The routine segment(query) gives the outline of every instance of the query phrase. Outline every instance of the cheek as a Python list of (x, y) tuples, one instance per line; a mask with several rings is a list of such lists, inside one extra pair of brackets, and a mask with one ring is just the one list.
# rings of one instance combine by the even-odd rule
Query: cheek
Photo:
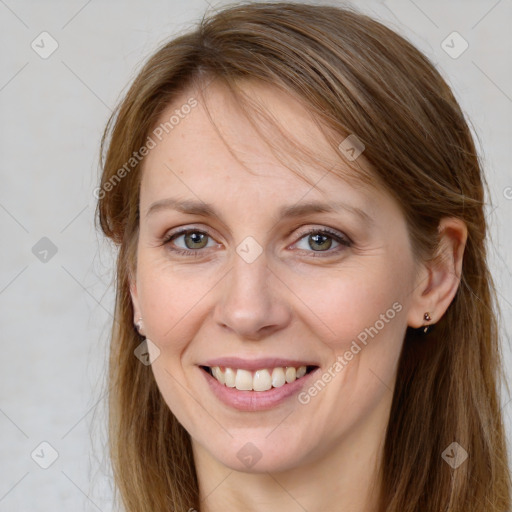
[(166, 263), (141, 259), (138, 268), (138, 294), (142, 315), (145, 321), (147, 337), (151, 339), (162, 348), (180, 351), (193, 336), (193, 329), (198, 323), (195, 319), (201, 311), (201, 307), (207, 297), (208, 292), (212, 290), (218, 280), (213, 275), (198, 271), (177, 272)]
[(404, 315), (399, 313), (405, 309), (404, 301), (407, 284), (403, 281), (405, 273), (400, 278), (385, 265), (377, 263), (365, 267), (346, 269), (333, 273), (322, 272), (305, 279), (295, 280), (294, 291), (297, 296), (306, 307), (305, 312), (309, 311), (310, 323), (315, 319), (323, 333), (324, 342), (337, 351), (342, 350), (359, 336), (364, 339), (365, 330), (374, 326), (380, 331), (391, 332), (391, 324), (398, 324), (395, 329), (402, 330)]
[(329, 355), (324, 370), (318, 379), (325, 380), (327, 392), (317, 392), (324, 387), (316, 382), (302, 395), (303, 403), (309, 403), (315, 417), (315, 425), (319, 430), (324, 425), (333, 425), (342, 430), (369, 414), (389, 391), (392, 387), (407, 323), (405, 313), (407, 309), (408, 269), (402, 265), (403, 272), (377, 261), (365, 268), (353, 268), (328, 277), (316, 276), (314, 288), (303, 283), (300, 289), (293, 289), (303, 298), (308, 316), (307, 324), (314, 322), (322, 329), (320, 338)]

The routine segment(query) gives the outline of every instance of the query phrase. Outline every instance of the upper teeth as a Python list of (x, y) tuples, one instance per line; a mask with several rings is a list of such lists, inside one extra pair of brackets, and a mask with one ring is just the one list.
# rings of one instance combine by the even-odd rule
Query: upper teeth
[(275, 387), (281, 387), (286, 383), (290, 383), (304, 376), (307, 370), (307, 366), (293, 367), (278, 367), (271, 369), (262, 369), (258, 370), (253, 373), (247, 370), (227, 368), (223, 370), (217, 366), (211, 368), (214, 378), (228, 387), (244, 390), (265, 391)]

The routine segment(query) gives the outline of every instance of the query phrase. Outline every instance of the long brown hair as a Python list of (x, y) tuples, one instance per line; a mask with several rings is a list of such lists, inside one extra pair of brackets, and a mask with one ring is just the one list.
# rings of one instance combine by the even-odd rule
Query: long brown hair
[[(133, 312), (128, 281), (134, 269), (138, 234), (139, 187), (142, 163), (129, 160), (146, 144), (164, 108), (193, 83), (206, 77), (220, 79), (234, 90), (241, 80), (261, 80), (298, 97), (330, 133), (353, 134), (365, 145), (364, 155), (373, 168), (374, 176), (398, 202), (405, 216), (415, 254), (425, 259), (434, 255), (438, 238), (437, 227), (443, 217), (459, 217), (468, 227), (461, 283), (454, 299), (426, 342), (408, 328), (400, 359), (381, 467), (383, 483), (379, 510), (390, 512), (507, 512), (511, 506), (510, 479), (498, 388), (502, 380), (496, 315), (497, 303), (486, 257), (485, 181), (469, 127), (449, 87), (427, 58), (403, 38), (375, 20), (346, 8), (288, 3), (255, 3), (232, 6), (201, 20), (196, 29), (165, 44), (145, 64), (108, 123), (102, 141), (102, 172), (97, 217), (103, 233), (118, 245), (115, 318), (113, 322), (109, 368), (109, 410), (110, 452), (116, 484), (127, 512), (187, 511), (199, 507), (198, 487), (189, 435), (174, 417), (159, 392), (150, 367), (143, 365), (132, 353), (142, 339), (133, 326)], [(468, 452), (468, 460), (454, 470), (440, 455), (455, 441)]]

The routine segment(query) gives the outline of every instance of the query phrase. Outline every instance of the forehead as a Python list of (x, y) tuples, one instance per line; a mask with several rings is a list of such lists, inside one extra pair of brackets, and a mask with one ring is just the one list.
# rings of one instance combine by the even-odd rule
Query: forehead
[[(331, 146), (309, 110), (298, 100), (275, 87), (248, 80), (240, 84), (243, 95), (252, 105), (254, 101), (259, 108), (244, 111), (230, 90), (220, 82), (212, 81), (201, 91), (198, 86), (183, 91), (163, 112), (152, 134), (156, 144), (144, 160), (141, 203), (145, 203), (145, 196), (159, 194), (172, 184), (180, 189), (189, 187), (189, 193), (197, 195), (216, 189), (220, 183), (227, 185), (231, 194), (251, 186), (256, 192), (267, 184), (272, 183), (272, 188), (283, 191), (301, 190), (309, 194), (308, 199), (314, 199), (313, 195), (339, 189), (342, 184), (340, 173), (349, 178), (354, 176), (354, 171), (350, 169), (339, 152)], [(365, 193), (365, 189), (358, 180), (348, 179), (343, 186)], [(360, 165), (368, 167), (361, 154)]]

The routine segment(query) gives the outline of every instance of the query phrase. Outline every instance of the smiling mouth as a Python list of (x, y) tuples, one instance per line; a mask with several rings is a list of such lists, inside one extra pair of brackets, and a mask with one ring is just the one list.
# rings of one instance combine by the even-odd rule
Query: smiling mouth
[(242, 391), (267, 391), (273, 388), (278, 388), (291, 383), (305, 376), (318, 368), (317, 366), (281, 367), (267, 368), (252, 371), (242, 369), (214, 366), (215, 367), (201, 366), (202, 369), (218, 381), (222, 385)]

